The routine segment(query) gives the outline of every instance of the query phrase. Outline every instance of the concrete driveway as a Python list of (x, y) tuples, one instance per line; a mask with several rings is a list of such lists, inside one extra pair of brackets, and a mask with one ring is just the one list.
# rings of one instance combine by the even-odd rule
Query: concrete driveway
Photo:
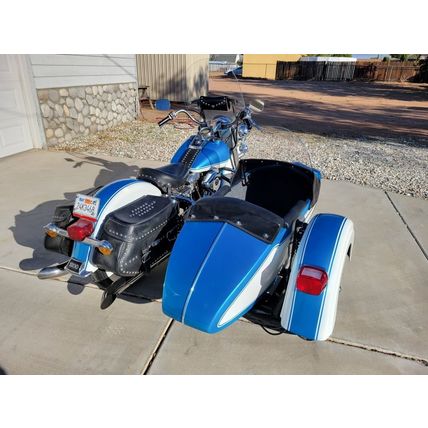
[(269, 336), (261, 328), (246, 321), (240, 321), (222, 333), (212, 336), (195, 331), (169, 319), (162, 314), (160, 303), (164, 266), (158, 268), (105, 311), (99, 309), (101, 291), (94, 285), (80, 283), (74, 279), (39, 281), (35, 275), (38, 269), (59, 259), (43, 249), (41, 226), (50, 220), (54, 207), (77, 193), (121, 177), (134, 176), (140, 166), (155, 163), (102, 157), (98, 158), (61, 152), (32, 151), (0, 160), (0, 346), (0, 370), (10, 374), (301, 374), (428, 374), (428, 231), (427, 226), (428, 202), (342, 182), (324, 181), (317, 211), (333, 212), (350, 216), (356, 225), (356, 243), (352, 262), (347, 264), (344, 273), (336, 327), (332, 338), (325, 342), (307, 342), (291, 335)]

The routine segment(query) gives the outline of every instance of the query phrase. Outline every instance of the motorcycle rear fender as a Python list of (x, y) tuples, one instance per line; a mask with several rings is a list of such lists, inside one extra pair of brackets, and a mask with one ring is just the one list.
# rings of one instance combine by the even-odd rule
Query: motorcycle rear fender
[[(281, 324), (283, 328), (290, 332), (310, 340), (326, 340), (332, 333), (334, 328), (341, 278), (346, 256), (350, 255), (354, 240), (354, 226), (350, 219), (334, 214), (317, 214), (310, 222), (305, 231), (294, 259), (292, 265), (284, 302), (281, 312)], [(320, 268), (326, 272), (328, 276), (327, 285), (319, 295), (307, 294), (296, 289), (296, 283), (298, 272), (302, 266), (311, 266)]]
[[(108, 214), (145, 195), (153, 195), (160, 196), (161, 192), (158, 188), (150, 183), (137, 179), (122, 179), (111, 183), (103, 187), (96, 192), (94, 196), (100, 198), (100, 203), (98, 215), (94, 230), (91, 237), (96, 238), (102, 224)], [(92, 255), (94, 248), (81, 242), (74, 242), (72, 254), (71, 258), (81, 263), (79, 276), (87, 276), (98, 269), (96, 266), (91, 263)]]

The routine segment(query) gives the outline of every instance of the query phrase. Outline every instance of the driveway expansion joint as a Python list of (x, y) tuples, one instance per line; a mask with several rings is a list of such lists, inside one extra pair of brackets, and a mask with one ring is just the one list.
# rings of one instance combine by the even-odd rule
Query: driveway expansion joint
[(160, 350), (164, 341), (166, 338), (174, 322), (175, 321), (171, 318), (170, 318), (167, 323), (162, 332), (154, 348), (149, 357), (140, 374), (145, 375), (149, 374), (150, 369)]
[(404, 217), (401, 213), (398, 208), (389, 195), (387, 191), (384, 191), (385, 194), (393, 207), (404, 224), (416, 243), (425, 257), (428, 262), (428, 254), (425, 250), (423, 246), (416, 236), (415, 234), (406, 221)]
[(421, 357), (390, 350), (375, 346), (363, 344), (342, 339), (338, 338), (331, 337), (326, 341), (340, 345), (357, 348), (371, 352), (374, 352), (395, 357), (415, 362), (424, 366), (428, 367), (428, 359)]

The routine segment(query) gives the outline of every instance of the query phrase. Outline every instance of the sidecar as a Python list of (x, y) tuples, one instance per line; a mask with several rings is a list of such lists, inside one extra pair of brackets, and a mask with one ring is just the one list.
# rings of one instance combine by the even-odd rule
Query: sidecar
[[(334, 327), (340, 280), (346, 255), (350, 255), (354, 234), (352, 222), (347, 218), (333, 214), (318, 214), (308, 223), (314, 206), (318, 198), (321, 177), (319, 171), (300, 164), (268, 160), (250, 159), (242, 161), (232, 192), (225, 196), (204, 198), (194, 204), (175, 243), (167, 269), (164, 285), (162, 306), (165, 314), (186, 325), (208, 333), (219, 332), (243, 316), (259, 324), (298, 335), (311, 340), (324, 340), (330, 336)], [(242, 180), (243, 197), (239, 198), (230, 196), (239, 188)]]

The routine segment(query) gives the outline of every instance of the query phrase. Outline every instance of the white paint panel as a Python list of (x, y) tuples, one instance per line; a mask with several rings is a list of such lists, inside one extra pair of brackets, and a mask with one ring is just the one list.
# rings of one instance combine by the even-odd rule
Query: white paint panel
[(32, 137), (31, 122), (34, 118), (27, 105), (29, 99), (33, 96), (28, 93), (23, 83), (24, 79), (22, 66), (25, 62), (23, 57), (18, 55), (0, 55), (0, 157), (11, 155), (23, 151), (33, 148), (35, 144)]
[[(264, 272), (272, 262), (277, 252), (284, 252), (284, 247), (287, 241), (286, 241), (281, 245), (275, 246), (270, 252), (257, 271), (239, 295), (225, 312), (218, 323), (218, 328), (229, 322), (240, 314), (256, 301), (256, 300), (267, 288), (270, 284), (270, 282), (262, 283), (262, 277)], [(283, 261), (281, 258), (281, 262), (278, 266), (278, 271)]]
[(136, 55), (51, 55), (31, 55), (30, 57), (36, 89), (91, 85), (102, 84), (110, 84), (136, 82), (137, 78)]

